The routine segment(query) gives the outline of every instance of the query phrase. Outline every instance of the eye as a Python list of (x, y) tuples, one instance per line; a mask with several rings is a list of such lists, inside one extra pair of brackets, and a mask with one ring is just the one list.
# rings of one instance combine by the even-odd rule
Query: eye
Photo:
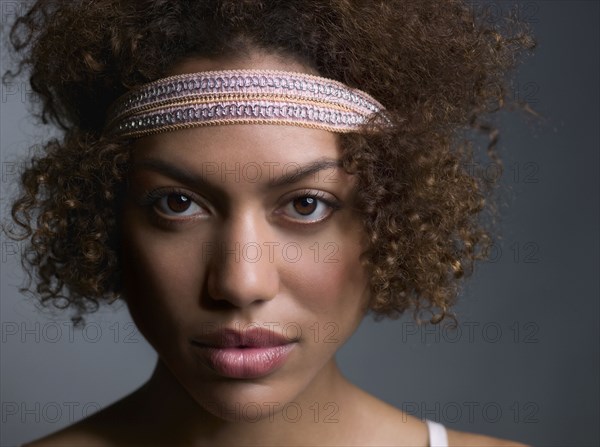
[(156, 191), (152, 191), (145, 200), (150, 204), (157, 214), (170, 219), (187, 218), (199, 217), (208, 214), (206, 208), (198, 203), (198, 201), (193, 198), (191, 194), (180, 191), (170, 190), (160, 190)]
[(315, 223), (326, 219), (335, 211), (340, 208), (339, 203), (333, 199), (326, 198), (324, 193), (319, 192), (317, 193), (303, 193), (294, 197), (281, 209), (280, 213), (286, 216), (288, 219), (304, 223)]
[(318, 199), (311, 197), (303, 197), (301, 198), (297, 198), (292, 201), (292, 205), (295, 211), (304, 216), (310, 215), (316, 211), (319, 205)]
[(201, 208), (196, 204), (195, 204), (191, 198), (183, 194), (177, 193), (171, 193), (158, 200), (155, 206), (159, 211), (171, 216), (188, 216), (196, 214)]

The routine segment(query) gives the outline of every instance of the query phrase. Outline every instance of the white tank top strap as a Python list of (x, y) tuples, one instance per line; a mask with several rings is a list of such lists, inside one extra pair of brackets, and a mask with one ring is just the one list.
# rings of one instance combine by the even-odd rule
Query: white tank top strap
[(425, 421), (427, 425), (429, 436), (429, 447), (448, 447), (448, 439), (446, 429), (442, 424), (432, 421), (426, 419)]

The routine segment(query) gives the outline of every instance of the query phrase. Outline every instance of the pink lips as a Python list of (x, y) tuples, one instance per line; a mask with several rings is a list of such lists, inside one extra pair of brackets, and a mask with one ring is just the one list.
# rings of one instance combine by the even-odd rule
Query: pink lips
[(202, 362), (211, 369), (220, 375), (231, 378), (246, 379), (263, 377), (273, 372), (283, 365), (295, 345), (295, 340), (288, 339), (272, 331), (259, 328), (255, 328), (241, 332), (229, 329), (221, 330), (191, 341), (192, 345), (196, 348)]

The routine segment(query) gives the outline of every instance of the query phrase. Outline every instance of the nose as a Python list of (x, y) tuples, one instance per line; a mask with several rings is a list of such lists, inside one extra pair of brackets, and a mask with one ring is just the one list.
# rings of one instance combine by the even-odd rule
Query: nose
[(213, 255), (209, 264), (208, 281), (208, 292), (211, 300), (223, 302), (228, 302), (236, 307), (245, 307), (253, 303), (271, 300), (276, 296), (279, 290), (279, 279), (273, 247), (275, 243), (269, 237), (271, 233), (265, 219), (247, 212), (246, 214), (230, 220), (222, 227)]

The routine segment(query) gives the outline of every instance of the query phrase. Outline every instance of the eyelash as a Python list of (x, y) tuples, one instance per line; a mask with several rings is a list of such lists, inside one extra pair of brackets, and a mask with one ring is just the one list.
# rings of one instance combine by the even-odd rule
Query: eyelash
[[(322, 203), (331, 210), (324, 218), (308, 221), (303, 221), (300, 219), (288, 219), (292, 224), (305, 225), (316, 224), (326, 220), (335, 212), (342, 208), (340, 201), (329, 199), (324, 192), (305, 189), (296, 192), (291, 196), (286, 198), (283, 206), (277, 209), (281, 209), (299, 199), (306, 198), (312, 198)], [(196, 205), (203, 208), (207, 208), (200, 197), (186, 190), (178, 188), (167, 188), (161, 187), (145, 192), (139, 202), (141, 206), (152, 208), (156, 206), (158, 201), (172, 194), (178, 194), (187, 197)], [(175, 227), (198, 217), (169, 218), (163, 216), (157, 211), (151, 209), (151, 214), (160, 224), (171, 227)], [(276, 214), (282, 214), (280, 211)]]
[(161, 225), (169, 227), (175, 227), (197, 217), (170, 218), (165, 217), (153, 208), (157, 205), (158, 201), (173, 194), (177, 194), (189, 198), (192, 202), (198, 206), (206, 209), (207, 207), (199, 197), (186, 190), (178, 188), (168, 188), (160, 187), (143, 193), (142, 198), (139, 202), (141, 206), (149, 208), (150, 216)]
[[(281, 209), (287, 206), (297, 199), (308, 198), (312, 198), (322, 203), (330, 209), (330, 212), (324, 217), (319, 219), (303, 221), (300, 219), (289, 219), (293, 224), (304, 225), (316, 224), (325, 221), (335, 212), (341, 209), (341, 203), (336, 200), (331, 199), (323, 192), (306, 189), (294, 192), (291, 196), (286, 198), (284, 202), (284, 206), (278, 209)], [(276, 213), (281, 215), (281, 212)]]

